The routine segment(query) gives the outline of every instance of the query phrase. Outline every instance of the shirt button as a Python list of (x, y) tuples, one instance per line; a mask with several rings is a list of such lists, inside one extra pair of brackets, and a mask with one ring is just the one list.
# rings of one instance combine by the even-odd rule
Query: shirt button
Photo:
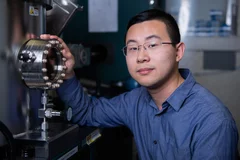
[(152, 142), (155, 144), (157, 144), (157, 141), (155, 140)]

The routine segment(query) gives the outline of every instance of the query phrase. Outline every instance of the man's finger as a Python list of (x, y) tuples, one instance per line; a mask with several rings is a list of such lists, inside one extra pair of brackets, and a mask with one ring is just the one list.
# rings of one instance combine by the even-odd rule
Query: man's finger
[(69, 52), (69, 49), (65, 42), (60, 38), (59, 37), (54, 35), (50, 35), (49, 38), (51, 39), (55, 39), (59, 41), (63, 46), (63, 48), (67, 51), (65, 52)]
[(45, 39), (49, 39), (50, 37), (50, 35), (48, 34), (44, 34), (40, 35), (40, 38)]
[(64, 49), (62, 50), (62, 54), (65, 58), (70, 59), (72, 56), (72, 54)]

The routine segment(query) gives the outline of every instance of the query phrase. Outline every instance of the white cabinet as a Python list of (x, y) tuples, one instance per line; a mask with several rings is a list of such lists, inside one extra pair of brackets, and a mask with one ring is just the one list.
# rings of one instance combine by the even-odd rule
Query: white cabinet
[(187, 50), (228, 50), (235, 51), (240, 50), (240, 37), (238, 37), (238, 12), (239, 0), (166, 0), (165, 7), (166, 11), (173, 15), (178, 22), (183, 41), (187, 44)]

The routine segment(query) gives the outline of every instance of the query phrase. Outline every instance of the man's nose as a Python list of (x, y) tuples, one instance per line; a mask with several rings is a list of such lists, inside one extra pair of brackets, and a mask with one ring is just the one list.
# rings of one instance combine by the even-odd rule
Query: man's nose
[(141, 62), (140, 63), (145, 61), (149, 61), (150, 59), (149, 55), (147, 51), (147, 48), (143, 45), (141, 46), (139, 46), (138, 51), (137, 58), (137, 62)]

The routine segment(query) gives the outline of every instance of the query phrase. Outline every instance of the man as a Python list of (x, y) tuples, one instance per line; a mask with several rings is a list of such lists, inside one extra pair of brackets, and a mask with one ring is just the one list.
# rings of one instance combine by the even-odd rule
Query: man
[[(140, 13), (132, 18), (129, 22), (125, 39), (126, 45), (123, 49), (130, 75), (142, 86), (110, 99), (101, 98), (97, 99), (91, 99), (85, 94), (73, 71), (74, 59), (65, 43), (63, 43), (64, 47), (63, 54), (67, 59), (67, 79), (58, 90), (59, 95), (64, 102), (73, 108), (73, 122), (82, 125), (102, 127), (113, 127), (123, 125), (127, 126), (133, 133), (138, 150), (139, 155), (142, 160), (148, 160), (152, 159), (157, 160), (163, 159), (170, 160), (186, 160), (190, 159), (199, 160), (219, 159), (224, 160), (232, 160), (237, 158), (237, 152), (238, 134), (236, 125), (229, 110), (212, 94), (195, 81), (191, 73), (188, 69), (178, 69), (178, 65), (183, 56), (185, 47), (184, 43), (180, 41), (180, 36), (179, 29), (176, 22), (172, 16), (160, 10), (152, 9)], [(59, 37), (48, 35), (42, 35), (41, 38), (56, 38), (63, 42)]]

